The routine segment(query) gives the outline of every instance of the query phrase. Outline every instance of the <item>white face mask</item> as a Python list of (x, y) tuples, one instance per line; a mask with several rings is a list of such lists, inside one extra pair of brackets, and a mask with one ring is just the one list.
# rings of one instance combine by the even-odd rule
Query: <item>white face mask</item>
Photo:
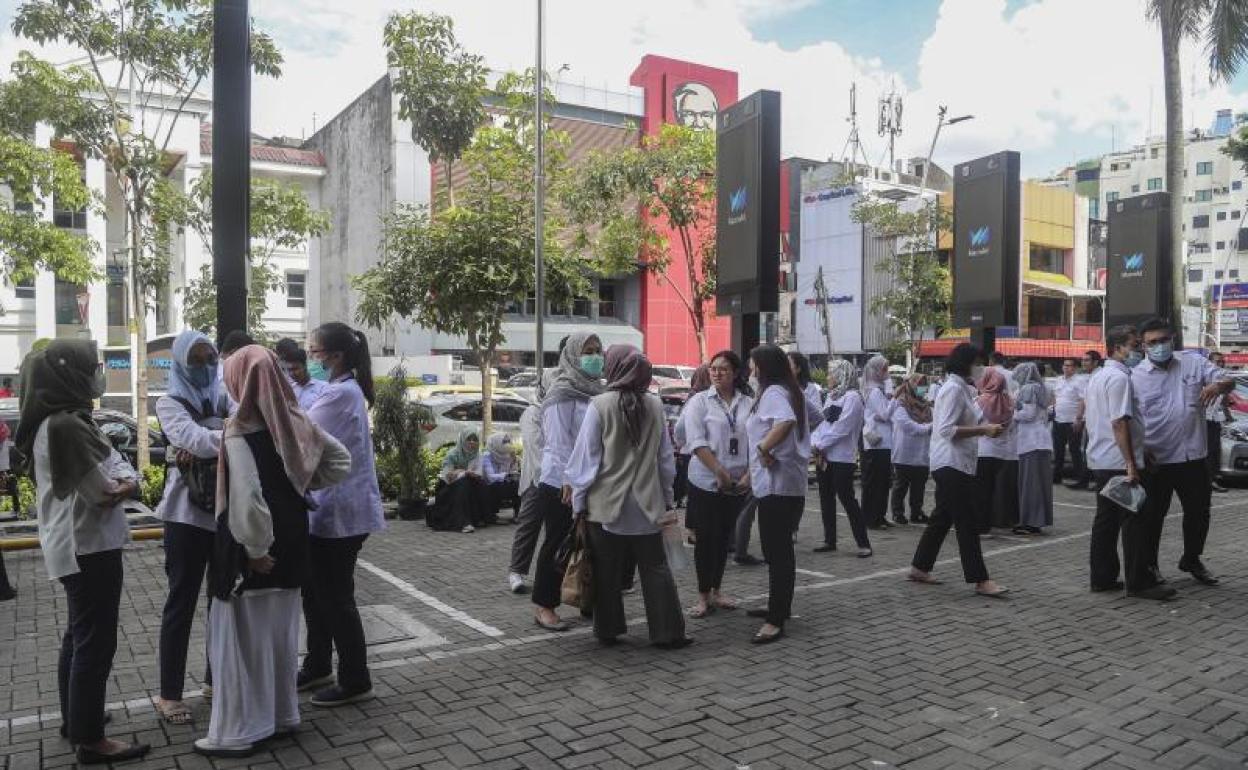
[(971, 371), (971, 376), (972, 384), (978, 383), (982, 379), (985, 369), (985, 367), (981, 365), (973, 365)]

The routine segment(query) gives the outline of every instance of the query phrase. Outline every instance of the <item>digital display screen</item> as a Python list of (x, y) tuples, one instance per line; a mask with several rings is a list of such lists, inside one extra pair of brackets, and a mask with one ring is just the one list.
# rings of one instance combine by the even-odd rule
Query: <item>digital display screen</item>
[(1111, 206), (1109, 222), (1109, 240), (1106, 295), (1106, 315), (1113, 319), (1134, 320), (1159, 314), (1158, 300), (1161, 263), (1161, 246), (1159, 237), (1160, 217), (1164, 209), (1153, 206), (1143, 206), (1135, 201)]
[(1021, 226), (1018, 191), (1018, 157), (1016, 153), (1004, 152), (965, 163), (955, 168), (953, 282), (953, 322), (956, 327), (990, 327), (1017, 324), (1019, 264), (1019, 230)]
[(719, 137), (717, 167), (717, 280), (720, 286), (757, 281), (760, 258), (760, 220), (759, 139), (760, 121), (754, 118), (745, 120), (723, 131)]

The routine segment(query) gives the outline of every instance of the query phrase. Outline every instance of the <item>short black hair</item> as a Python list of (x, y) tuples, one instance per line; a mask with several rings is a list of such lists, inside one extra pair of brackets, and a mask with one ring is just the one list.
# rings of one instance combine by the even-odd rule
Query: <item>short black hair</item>
[(1139, 334), (1142, 337), (1149, 332), (1159, 331), (1174, 332), (1174, 328), (1168, 320), (1160, 317), (1153, 317), (1141, 324), (1139, 328)]
[(1093, 361), (1098, 362), (1101, 360), (1102, 356), (1098, 351), (1094, 350), (1088, 350), (1084, 352), (1084, 356), (1092, 359)]
[(1007, 359), (1005, 355), (999, 351), (993, 351), (990, 356), (990, 360), (993, 365), (1000, 365), (1005, 366), (1007, 363)]
[(307, 361), (307, 353), (299, 345), (295, 340), (288, 338), (283, 338), (275, 344), (274, 350), (280, 361), (287, 363), (306, 365)]
[(255, 344), (255, 340), (245, 331), (236, 329), (228, 333), (223, 340), (220, 349), (221, 354), (227, 355), (247, 346)]
[(1068, 363), (1077, 368), (1080, 364), (1079, 360), (1073, 357), (1067, 357), (1062, 359), (1063, 366)]
[(1131, 336), (1138, 336), (1138, 332), (1135, 326), (1128, 324), (1124, 324), (1111, 327), (1106, 334), (1106, 342), (1107, 354), (1112, 355), (1115, 349), (1126, 344), (1128, 340)]
[(982, 360), (983, 354), (979, 348), (969, 343), (960, 343), (951, 350), (945, 361), (945, 371), (964, 377), (969, 376), (976, 361)]

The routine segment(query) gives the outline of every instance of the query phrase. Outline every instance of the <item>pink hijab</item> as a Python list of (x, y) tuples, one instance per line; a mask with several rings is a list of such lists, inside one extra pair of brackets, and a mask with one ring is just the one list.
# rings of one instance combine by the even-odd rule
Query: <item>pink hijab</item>
[(1008, 394), (1005, 376), (998, 370), (994, 368), (987, 368), (978, 384), (980, 394), (977, 400), (986, 420), (992, 423), (1007, 426), (1012, 422), (1014, 409), (1013, 401)]
[(291, 483), (300, 494), (305, 493), (320, 462), (325, 444), (323, 437), (299, 406), (288, 379), (281, 371), (275, 353), (261, 346), (250, 345), (235, 352), (225, 361), (223, 379), (228, 393), (238, 405), (236, 413), (226, 421), (218, 470), (216, 503), (218, 515), (228, 507), (227, 454), (225, 450), (225, 439), (266, 431), (270, 433)]

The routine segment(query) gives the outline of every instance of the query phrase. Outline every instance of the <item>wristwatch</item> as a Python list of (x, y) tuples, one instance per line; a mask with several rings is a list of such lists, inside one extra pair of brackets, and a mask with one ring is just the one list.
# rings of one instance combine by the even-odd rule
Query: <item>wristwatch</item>
[(760, 444), (756, 445), (756, 450), (760, 456), (764, 456), (770, 458), (773, 456), (770, 450), (765, 450), (760, 442)]

